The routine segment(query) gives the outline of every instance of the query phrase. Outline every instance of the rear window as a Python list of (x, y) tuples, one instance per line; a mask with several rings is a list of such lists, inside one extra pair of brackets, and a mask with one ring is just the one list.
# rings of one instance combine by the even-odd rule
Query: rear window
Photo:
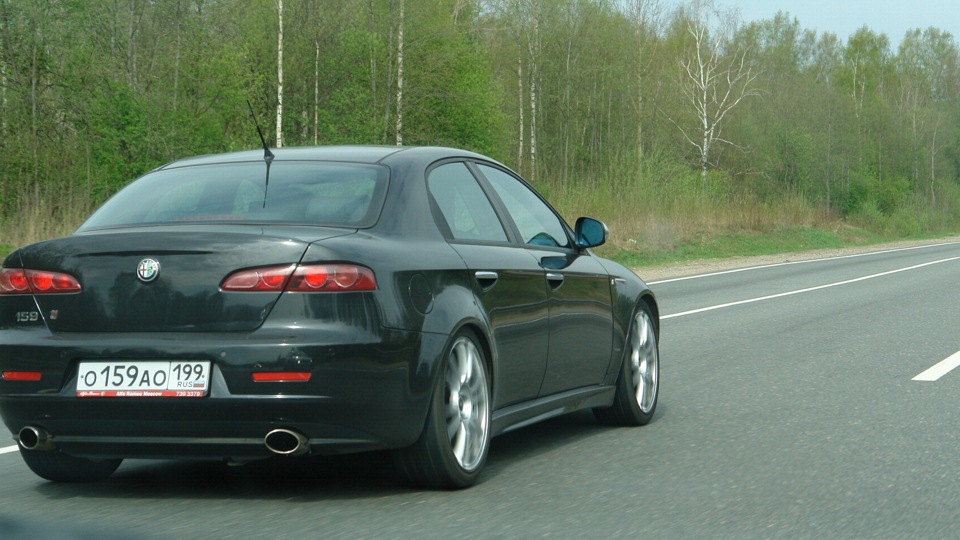
[(383, 166), (363, 164), (316, 162), (272, 162), (267, 181), (267, 165), (261, 161), (182, 167), (153, 172), (133, 182), (110, 199), (81, 226), (81, 230), (141, 224), (163, 224), (181, 222), (239, 222), (304, 224), (361, 228), (371, 226), (376, 222), (385, 196), (388, 173)]

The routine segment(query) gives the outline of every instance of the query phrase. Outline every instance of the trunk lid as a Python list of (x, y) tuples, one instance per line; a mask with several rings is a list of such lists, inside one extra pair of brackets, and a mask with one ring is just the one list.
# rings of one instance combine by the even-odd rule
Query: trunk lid
[[(23, 267), (69, 273), (81, 282), (82, 292), (74, 294), (41, 294), (35, 296), (41, 315), (51, 330), (57, 332), (135, 332), (250, 331), (260, 326), (281, 293), (263, 292), (222, 292), (219, 287), (223, 279), (236, 270), (264, 266), (298, 264), (310, 242), (353, 232), (344, 230), (311, 228), (309, 239), (285, 229), (271, 234), (258, 227), (223, 227), (159, 228), (155, 230), (132, 229), (76, 235), (28, 246), (17, 251)], [(159, 269), (154, 279), (147, 281), (138, 276), (138, 267), (146, 260), (157, 261)]]

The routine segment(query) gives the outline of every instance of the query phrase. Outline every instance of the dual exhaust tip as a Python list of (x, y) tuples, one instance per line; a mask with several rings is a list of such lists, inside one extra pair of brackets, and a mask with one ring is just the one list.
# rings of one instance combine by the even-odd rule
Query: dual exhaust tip
[[(264, 438), (264, 444), (268, 450), (278, 455), (297, 456), (308, 453), (310, 449), (309, 439), (304, 434), (290, 429), (279, 428), (270, 431)], [(33, 426), (26, 426), (18, 432), (17, 440), (21, 447), (27, 450), (33, 450), (48, 451), (56, 448), (51, 435), (44, 429)]]

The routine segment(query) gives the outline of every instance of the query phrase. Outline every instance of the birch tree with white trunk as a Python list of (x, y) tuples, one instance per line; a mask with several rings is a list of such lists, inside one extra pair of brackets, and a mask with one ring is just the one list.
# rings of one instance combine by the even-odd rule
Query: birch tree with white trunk
[(276, 141), (276, 148), (282, 148), (282, 136), (283, 94), (283, 0), (277, 0), (278, 12), (278, 49), (277, 70), (278, 74), (277, 97)]
[[(723, 14), (716, 11), (711, 4), (696, 3), (692, 17), (686, 23), (687, 36), (693, 41), (680, 60), (681, 73), (679, 84), (683, 97), (694, 113), (695, 122), (688, 124), (670, 119), (680, 130), (687, 141), (698, 150), (701, 175), (705, 176), (710, 166), (715, 144), (722, 143), (737, 146), (722, 137), (723, 129), (730, 113), (748, 97), (760, 95), (753, 86), (759, 73), (754, 69), (750, 56), (750, 49), (735, 45), (733, 37), (736, 30), (736, 17), (731, 14)], [(715, 15), (718, 20), (713, 25), (711, 15)]]
[(531, 12), (532, 34), (528, 43), (530, 58), (529, 88), (530, 100), (530, 177), (533, 182), (538, 181), (538, 111), (540, 104), (538, 100), (538, 86), (540, 73), (538, 63), (541, 56), (542, 46), (540, 38), (540, 23), (541, 9), (540, 0), (532, 0), (530, 6)]
[(7, 67), (4, 59), (3, 52), (6, 48), (5, 37), (5, 31), (2, 18), (0, 20), (0, 134), (5, 135), (7, 130), (7, 88), (8, 84), (7, 79)]
[(396, 124), (396, 146), (403, 146), (403, 137), (402, 133), (403, 123), (403, 99), (404, 67), (403, 63), (404, 57), (404, 27), (405, 11), (404, 0), (400, 0), (398, 30), (397, 55), (397, 85), (396, 108), (397, 113)]

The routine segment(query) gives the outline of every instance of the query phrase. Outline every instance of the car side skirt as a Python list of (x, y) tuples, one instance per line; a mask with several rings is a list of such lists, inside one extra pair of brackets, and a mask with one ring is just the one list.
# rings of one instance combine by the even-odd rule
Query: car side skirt
[(513, 405), (494, 411), (492, 415), (492, 432), (494, 436), (579, 410), (610, 406), (613, 401), (615, 393), (615, 386), (591, 386), (576, 389)]

